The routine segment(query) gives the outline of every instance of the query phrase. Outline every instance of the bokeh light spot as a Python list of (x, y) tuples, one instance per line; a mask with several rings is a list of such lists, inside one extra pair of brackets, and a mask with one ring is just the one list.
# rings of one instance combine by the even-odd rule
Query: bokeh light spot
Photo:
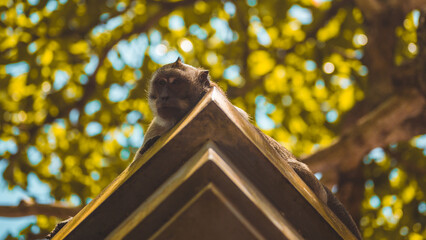
[(39, 150), (35, 147), (34, 146), (30, 146), (27, 151), (27, 156), (29, 160), (32, 165), (36, 165), (39, 164), (42, 159), (42, 155)]
[(225, 12), (227, 12), (230, 16), (234, 16), (236, 12), (236, 6), (231, 2), (225, 2), (224, 7)]
[(419, 203), (418, 208), (419, 213), (424, 214), (422, 215), (426, 215), (426, 202), (423, 201)]
[(402, 228), (401, 226), (400, 232), (399, 230), (400, 235), (405, 236), (409, 233), (409, 228), (407, 226), (403, 226)]
[(193, 46), (192, 42), (187, 39), (183, 39), (185, 40), (181, 41), (180, 45), (181, 49), (185, 52), (189, 52), (192, 51), (193, 47)]
[(93, 136), (97, 135), (101, 133), (103, 128), (101, 124), (97, 122), (91, 122), (87, 125), (85, 130), (88, 136)]
[(321, 180), (322, 176), (323, 176), (321, 172), (318, 172), (314, 174), (317, 179), (320, 180)]
[(23, 61), (22, 61), (20, 62), (19, 62), (11, 64), (7, 64), (6, 67), (6, 73), (14, 77), (16, 77), (28, 72), (29, 70), (29, 66), (27, 62)]
[(180, 30), (184, 28), (185, 24), (185, 23), (182, 17), (181, 16), (173, 15), (169, 17), (169, 29), (172, 30)]
[(192, 35), (194, 35), (198, 38), (202, 40), (206, 39), (208, 35), (207, 36), (207, 32), (204, 29), (200, 28), (200, 26), (196, 24), (194, 24), (190, 26), (189, 31)]
[(72, 109), (69, 114), (69, 117), (70, 121), (72, 124), (76, 124), (78, 122), (79, 116), (80, 114), (78, 109)]
[(126, 149), (122, 149), (120, 152), (120, 158), (123, 160), (128, 160), (130, 156), (130, 151)]
[(37, 5), (39, 2), (39, 0), (27, 0), (30, 5)]
[(56, 175), (60, 174), (60, 170), (62, 166), (62, 162), (60, 158), (56, 155), (54, 155), (51, 157), (51, 161), (48, 168), (50, 173), (54, 175)]
[(333, 123), (334, 122), (337, 120), (339, 115), (337, 111), (333, 109), (334, 110), (332, 110), (328, 112), (327, 111), (326, 118), (327, 122)]
[(67, 72), (61, 70), (57, 70), (55, 73), (55, 79), (53, 84), (53, 88), (56, 90), (60, 90), (61, 89), (67, 84), (70, 77), (69, 76)]
[(289, 106), (291, 105), (293, 101), (291, 96), (287, 95), (286, 95), (282, 97), (282, 104), (285, 106)]
[(311, 23), (312, 23), (312, 14), (310, 10), (306, 8), (304, 8), (298, 5), (293, 5), (289, 10), (288, 12), (290, 16), (296, 19), (302, 23), (303, 25), (307, 25)]
[(315, 62), (311, 60), (307, 60), (306, 62), (305, 60), (305, 69), (308, 71), (313, 71), (315, 70), (317, 66)]
[(56, 10), (58, 6), (58, 2), (55, 0), (49, 0), (46, 5), (46, 9), (48, 12), (52, 12)]
[(397, 168), (395, 168), (391, 170), (389, 174), (389, 177), (388, 177), (390, 181), (392, 181), (396, 180), (396, 179), (399, 175), (399, 169)]
[(353, 38), (353, 42), (355, 46), (363, 46), (367, 44), (368, 43), (368, 39), (366, 35), (362, 34), (355, 34)]
[(99, 172), (95, 171), (92, 171), (90, 175), (93, 180), (98, 181), (100, 179), (100, 175)]
[(76, 194), (72, 194), (70, 198), (70, 201), (74, 206), (78, 206), (82, 203), (81, 202), (80, 196), (79, 198)]
[(128, 113), (126, 117), (128, 123), (131, 124), (136, 124), (138, 120), (142, 118), (142, 114), (140, 112), (136, 111), (132, 111)]
[(256, 106), (255, 114), (256, 122), (260, 129), (269, 130), (275, 128), (275, 122), (267, 115), (275, 111), (275, 106), (272, 104), (267, 102), (265, 97), (260, 95), (261, 96), (257, 96), (255, 100)]
[(334, 72), (335, 68), (333, 63), (329, 62), (326, 62), (323, 67), (324, 72), (328, 74), (332, 74), (330, 73)]
[(408, 46), (408, 51), (413, 54), (416, 54), (417, 52), (417, 45), (414, 43), (409, 43)]
[(99, 58), (95, 55), (92, 55), (88, 64), (86, 65), (84, 71), (85, 69), (86, 74), (90, 74), (89, 75), (93, 74), (99, 62)]
[(119, 102), (124, 100), (127, 99), (129, 93), (129, 89), (125, 86), (123, 86), (114, 83), (114, 84), (111, 85), (108, 95), (109, 100), (113, 102)]
[(374, 188), (374, 181), (370, 179), (368, 179), (365, 183), (365, 187), (366, 189), (370, 189)]
[(101, 109), (101, 104), (99, 100), (94, 100), (86, 104), (85, 108), (85, 112), (86, 114), (91, 115), (97, 112)]
[(376, 195), (372, 196), (369, 200), (369, 202), (370, 206), (374, 208), (375, 209), (379, 208), (381, 204), (380, 198)]

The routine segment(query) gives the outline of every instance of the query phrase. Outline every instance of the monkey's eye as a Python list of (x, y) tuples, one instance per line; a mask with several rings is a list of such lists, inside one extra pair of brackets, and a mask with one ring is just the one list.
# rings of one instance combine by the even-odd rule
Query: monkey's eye
[(165, 86), (166, 84), (166, 80), (164, 79), (159, 79), (157, 82), (158, 85), (161, 86)]
[(170, 83), (177, 85), (175, 84), (177, 84), (181, 83), (181, 79), (177, 78), (175, 79)]

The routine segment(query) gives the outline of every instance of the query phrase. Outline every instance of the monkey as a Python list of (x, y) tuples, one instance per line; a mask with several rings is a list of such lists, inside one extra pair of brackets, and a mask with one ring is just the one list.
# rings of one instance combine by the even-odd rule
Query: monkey
[[(175, 62), (167, 64), (158, 69), (152, 76), (149, 82), (148, 93), (148, 102), (154, 117), (145, 134), (143, 143), (134, 156), (132, 163), (138, 159), (162, 136), (181, 120), (199, 101), (208, 92), (214, 87), (225, 95), (219, 86), (210, 79), (209, 71), (191, 66), (182, 62), (180, 57)], [(287, 162), (300, 177), (312, 190), (322, 202), (326, 204), (357, 238), (361, 240), (361, 235), (353, 219), (340, 202), (329, 189), (319, 182), (315, 176), (305, 164), (299, 161), (284, 147), (271, 137), (265, 134), (260, 129), (255, 128), (259, 133), (274, 149), (279, 155), (282, 160)], [(53, 233), (49, 234), (49, 239), (55, 235), (70, 219), (68, 219), (56, 227)], [(245, 119), (250, 120), (249, 116), (246, 112), (239, 108), (235, 107), (238, 111)]]
[[(175, 62), (164, 65), (155, 72), (150, 80), (148, 92), (148, 100), (150, 108), (153, 113), (154, 117), (146, 132), (143, 143), (137, 152), (132, 162), (139, 158), (163, 135), (168, 131), (188, 113), (208, 91), (215, 87), (224, 94), (220, 87), (210, 79), (209, 71), (184, 64), (179, 57)], [(299, 161), (284, 147), (271, 137), (265, 134), (260, 129), (255, 128), (268, 143), (273, 147), (283, 160), (287, 162), (300, 177), (312, 190), (322, 202), (326, 204), (357, 238), (361, 240), (361, 235), (354, 221), (343, 205), (334, 195), (331, 191), (320, 182), (310, 170), (307, 165)], [(242, 110), (236, 107), (239, 112), (245, 119), (249, 120), (249, 115)]]
[(174, 63), (168, 64), (158, 69), (153, 75), (150, 82), (148, 90), (148, 103), (154, 117), (146, 132), (142, 146), (138, 151), (133, 161), (139, 157), (161, 136), (176, 124), (201, 98), (210, 88), (210, 84), (208, 71), (199, 69), (182, 63), (180, 57)]

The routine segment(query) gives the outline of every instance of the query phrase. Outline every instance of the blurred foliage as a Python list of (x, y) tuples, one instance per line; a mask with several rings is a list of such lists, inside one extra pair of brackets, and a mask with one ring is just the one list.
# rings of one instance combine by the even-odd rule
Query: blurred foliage
[[(361, 60), (368, 39), (364, 32), (362, 12), (349, 3), (321, 0), (218, 1), (152, 1), (118, 0), (96, 1), (72, 0), (0, 0), (0, 161), (7, 164), (2, 177), (7, 181), (9, 189), (21, 188), (27, 191), (29, 197), (39, 198), (28, 190), (29, 176), (35, 176), (50, 187), (51, 200), (85, 204), (111, 182), (129, 163), (133, 154), (143, 141), (143, 133), (152, 118), (146, 99), (146, 86), (150, 76), (160, 65), (174, 61), (179, 55), (189, 64), (209, 69), (213, 79), (226, 91), (233, 102), (254, 117), (258, 126), (299, 156), (329, 145), (339, 133), (339, 123), (343, 115), (362, 99), (368, 84), (368, 70)], [(388, 150), (391, 157), (381, 163), (374, 163), (367, 174), (374, 187), (366, 187), (366, 200), (361, 224), (366, 237), (394, 239), (425, 234), (425, 211), (416, 210), (422, 204), (425, 209), (423, 175), (412, 175), (404, 166), (415, 169), (424, 164), (424, 154), (405, 143)], [(396, 33), (399, 39), (395, 60), (398, 64), (417, 55), (416, 34), (418, 10), (408, 15)], [(39, 215), (37, 224), (41, 231), (49, 231), (58, 220)], [(395, 220), (388, 221), (383, 212), (384, 206), (391, 207)], [(383, 204), (375, 208), (368, 203), (374, 194)], [(399, 183), (394, 183), (387, 176), (397, 168)], [(341, 5), (332, 16), (329, 10), (334, 4)], [(39, 231), (30, 225), (24, 232)]]
[(408, 143), (403, 143), (392, 145), (384, 149), (376, 148), (368, 156), (364, 158), (364, 164), (369, 166), (365, 168), (365, 175), (368, 179), (365, 183), (365, 198), (363, 204), (362, 216), (360, 223), (364, 231), (364, 237), (370, 239), (388, 239), (392, 236), (399, 236), (404, 239), (425, 239), (426, 204), (425, 200), (426, 188), (426, 180), (424, 176), (426, 172), (426, 135)]

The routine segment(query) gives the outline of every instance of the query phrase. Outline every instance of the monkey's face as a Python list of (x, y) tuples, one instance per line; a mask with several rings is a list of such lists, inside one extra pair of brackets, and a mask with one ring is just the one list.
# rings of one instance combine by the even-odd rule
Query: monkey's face
[(165, 120), (171, 120), (180, 119), (192, 106), (192, 100), (188, 93), (191, 92), (188, 90), (192, 87), (188, 80), (176, 75), (166, 75), (162, 74), (156, 76), (153, 80), (150, 95), (150, 106), (155, 115), (160, 117)]
[[(182, 63), (178, 60), (177, 62), (163, 66), (154, 75), (151, 81), (149, 93), (149, 103), (154, 115), (162, 119), (162, 120), (175, 123), (183, 117), (188, 111), (192, 109), (205, 92), (205, 87), (200, 78), (203, 71)], [(208, 73), (204, 74), (208, 83)]]

